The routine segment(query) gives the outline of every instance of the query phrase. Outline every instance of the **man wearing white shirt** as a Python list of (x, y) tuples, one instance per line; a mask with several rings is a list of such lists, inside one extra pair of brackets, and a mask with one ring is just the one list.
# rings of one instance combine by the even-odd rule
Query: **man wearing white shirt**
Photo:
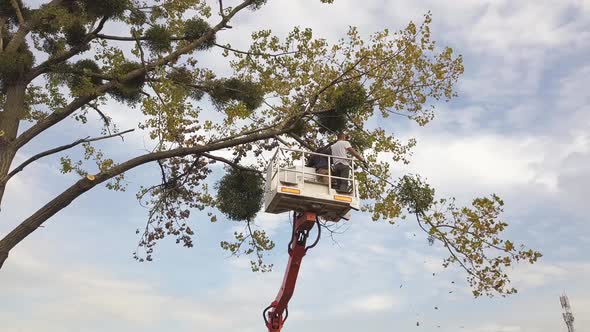
[[(348, 178), (350, 173), (350, 160), (340, 158), (347, 158), (349, 153), (355, 157), (362, 162), (366, 162), (365, 161), (361, 154), (356, 151), (347, 140), (346, 134), (342, 133), (338, 133), (338, 141), (334, 143), (331, 147), (331, 153), (333, 157), (332, 159), (334, 164), (334, 176), (345, 178)], [(348, 192), (348, 181), (344, 180), (336, 179), (336, 190), (340, 192)]]

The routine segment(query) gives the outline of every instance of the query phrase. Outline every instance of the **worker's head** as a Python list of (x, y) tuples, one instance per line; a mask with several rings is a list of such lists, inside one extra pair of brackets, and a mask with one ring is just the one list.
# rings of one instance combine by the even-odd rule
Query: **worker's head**
[(346, 133), (342, 132), (339, 132), (337, 135), (337, 139), (340, 140), (347, 140), (347, 136)]

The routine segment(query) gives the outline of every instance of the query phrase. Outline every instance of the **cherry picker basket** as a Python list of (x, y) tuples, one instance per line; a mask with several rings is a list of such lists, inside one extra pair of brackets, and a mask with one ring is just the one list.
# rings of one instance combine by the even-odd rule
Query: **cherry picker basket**
[[(350, 177), (346, 178), (334, 176), (332, 168), (328, 166), (326, 174), (318, 173), (316, 168), (306, 166), (306, 160), (314, 156), (328, 159), (328, 165), (332, 165), (334, 157), (330, 155), (280, 147), (269, 162), (266, 171), (265, 206), (265, 212), (275, 214), (292, 211), (302, 211), (313, 212), (325, 220), (332, 221), (337, 221), (348, 218), (351, 209), (359, 210), (360, 206), (357, 183), (354, 172), (355, 160), (348, 158), (337, 158), (347, 160), (351, 168)], [(347, 181), (349, 190), (345, 192), (337, 191), (333, 184), (337, 181)]]

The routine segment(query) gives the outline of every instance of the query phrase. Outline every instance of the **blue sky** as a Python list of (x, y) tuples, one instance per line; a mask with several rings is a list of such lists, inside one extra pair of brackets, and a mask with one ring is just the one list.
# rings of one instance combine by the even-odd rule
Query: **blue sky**
[[(425, 237), (410, 220), (395, 225), (372, 223), (366, 215), (355, 214), (335, 243), (327, 237), (305, 258), (285, 331), (413, 331), (530, 332), (566, 331), (557, 297), (565, 290), (570, 298), (578, 330), (590, 330), (590, 242), (586, 200), (590, 195), (590, 95), (587, 91), (590, 84), (590, 2), (586, 0), (542, 1), (362, 1), (337, 0), (330, 7), (314, 1), (271, 0), (261, 11), (244, 13), (217, 40), (246, 47), (248, 32), (265, 27), (282, 34), (295, 25), (312, 27), (316, 35), (335, 41), (353, 24), (366, 34), (385, 28), (401, 29), (411, 20), (418, 21), (429, 9), (433, 15), (433, 36), (439, 45), (448, 45), (465, 58), (465, 73), (459, 84), (459, 97), (451, 103), (439, 105), (435, 121), (422, 129), (401, 118), (391, 118), (388, 128), (405, 138), (416, 137), (418, 141), (410, 165), (393, 167), (400, 175), (409, 172), (423, 174), (442, 196), (454, 196), (463, 204), (475, 196), (497, 193), (507, 201), (504, 217), (510, 224), (507, 236), (541, 251), (545, 255), (536, 266), (516, 266), (511, 276), (520, 293), (509, 298), (473, 299), (459, 269), (442, 270), (443, 249), (428, 246)], [(237, 331), (264, 331), (261, 312), (277, 294), (288, 255), (283, 249), (291, 233), (287, 215), (260, 214), (256, 223), (268, 229), (277, 246), (268, 259), (276, 268), (269, 274), (250, 273), (248, 259), (229, 257), (219, 248), (219, 241), (229, 239), (236, 225), (224, 220), (211, 224), (205, 215), (195, 214), (192, 221), (197, 234), (194, 249), (184, 249), (167, 240), (159, 245), (155, 262), (138, 264), (131, 258), (137, 242), (135, 231), (146, 220), (146, 211), (137, 204), (134, 193), (140, 184), (151, 184), (159, 174), (152, 165), (128, 173), (129, 189), (127, 193), (112, 193), (98, 187), (64, 209), (14, 250), (0, 273), (0, 319), (3, 331)], [(0, 236), (76, 179), (59, 173), (57, 158), (46, 158), (18, 175), (9, 185), (0, 216)], [(44, 149), (99, 132), (99, 119), (85, 127), (70, 120), (39, 137), (17, 156), (18, 161)], [(120, 159), (140, 154), (149, 140), (139, 131), (122, 141), (103, 142), (100, 146)], [(139, 112), (113, 103), (107, 111), (122, 129), (135, 127)], [(217, 51), (203, 53), (202, 62), (224, 73), (230, 71)]]

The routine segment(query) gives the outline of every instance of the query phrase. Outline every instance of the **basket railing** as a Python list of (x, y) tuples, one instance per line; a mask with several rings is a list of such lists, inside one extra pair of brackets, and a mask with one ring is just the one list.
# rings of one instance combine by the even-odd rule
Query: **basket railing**
[[(270, 178), (267, 179), (272, 182), (280, 171), (284, 171), (285, 177), (287, 173), (296, 173), (301, 175), (301, 189), (303, 189), (305, 182), (305, 175), (311, 175), (317, 177), (327, 177), (329, 181), (327, 181), (329, 192), (332, 190), (332, 179), (350, 181), (352, 184), (352, 197), (358, 197), (358, 190), (355, 177), (355, 160), (347, 157), (335, 157), (331, 155), (301, 150), (282, 147), (279, 147), (274, 154), (267, 167), (267, 178), (270, 173)], [(316, 171), (312, 172), (308, 172), (305, 170), (306, 164), (306, 157), (313, 155), (328, 158), (328, 174), (321, 174)], [(334, 159), (345, 160), (349, 161), (350, 177), (346, 178), (332, 175), (332, 162)], [(296, 167), (295, 163), (301, 160), (301, 166), (300, 170), (293, 169), (288, 167)], [(293, 156), (289, 156), (289, 153), (294, 154), (301, 154), (300, 158), (293, 158)]]

